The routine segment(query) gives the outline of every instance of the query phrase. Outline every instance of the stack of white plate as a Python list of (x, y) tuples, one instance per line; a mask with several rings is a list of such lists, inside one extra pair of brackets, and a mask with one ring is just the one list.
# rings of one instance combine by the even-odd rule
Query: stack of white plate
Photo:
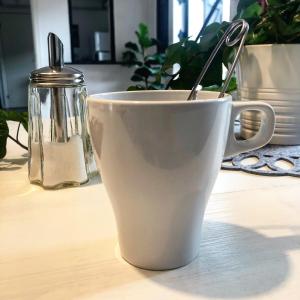
[[(291, 145), (300, 144), (300, 49), (300, 45), (296, 44), (294, 45), (264, 45), (246, 46), (242, 57), (239, 71), (240, 97), (242, 101), (262, 101), (271, 105), (274, 109), (276, 117), (276, 122), (274, 134), (271, 142), (272, 144)], [(248, 138), (256, 134), (260, 126), (260, 113), (255, 111), (242, 112), (240, 119), (241, 123), (241, 137)]]

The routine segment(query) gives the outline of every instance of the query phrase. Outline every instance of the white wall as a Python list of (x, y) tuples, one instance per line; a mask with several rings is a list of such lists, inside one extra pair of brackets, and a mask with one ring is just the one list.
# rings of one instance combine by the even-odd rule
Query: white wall
[(231, 5), (230, 14), (231, 20), (236, 14), (237, 7), (239, 0), (231, 0)]
[(230, 21), (231, 5), (231, 0), (223, 0), (222, 2), (223, 10), (222, 8), (223, 21)]
[(85, 81), (88, 89), (89, 94), (93, 94), (102, 92), (119, 91), (126, 90), (129, 85), (132, 85), (132, 82), (130, 82), (130, 78), (133, 72), (130, 68), (116, 64), (114, 65), (72, 65), (72, 67), (80, 70), (84, 73), (85, 77)]
[(70, 31), (69, 21), (68, 4), (68, 0), (31, 0), (31, 6), (32, 20), (34, 41), (36, 64), (37, 68), (42, 67), (48, 64), (48, 52), (47, 37), (49, 32), (55, 33), (62, 41), (64, 45), (64, 54), (65, 62), (71, 62)]
[[(36, 63), (37, 67), (48, 66), (47, 36), (50, 31), (54, 32), (60, 37), (64, 44), (65, 52), (65, 61), (67, 62), (71, 60), (69, 19), (68, 10), (68, 0), (31, 0), (31, 5), (32, 13)], [(117, 60), (121, 59), (125, 43), (130, 40), (135, 41), (136, 39), (134, 32), (137, 28), (140, 22), (146, 23), (149, 27), (150, 33), (154, 38), (156, 35), (156, 0), (114, 0), (115, 38), (116, 54)], [(84, 72), (89, 91), (89, 93), (123, 90), (127, 88), (130, 84), (130, 78), (133, 71), (120, 65), (73, 65), (78, 69)]]

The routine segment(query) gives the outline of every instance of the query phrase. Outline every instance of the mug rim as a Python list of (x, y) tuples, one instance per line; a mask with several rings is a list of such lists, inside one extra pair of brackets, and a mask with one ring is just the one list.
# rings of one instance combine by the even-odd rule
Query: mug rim
[(221, 103), (233, 100), (232, 99), (232, 95), (226, 94), (222, 97), (218, 99), (219, 92), (211, 91), (198, 91), (198, 94), (206, 95), (206, 98), (202, 99), (197, 99), (192, 101), (182, 100), (152, 100), (146, 99), (142, 100), (132, 99), (114, 99), (104, 98), (110, 95), (117, 95), (115, 96), (121, 95), (125, 93), (134, 95), (141, 94), (149, 94), (164, 93), (168, 94), (181, 92), (182, 93), (190, 93), (190, 90), (141, 90), (137, 91), (126, 91), (108, 92), (92, 94), (87, 97), (87, 101), (91, 103), (114, 104), (140, 105), (151, 105), (156, 104), (154, 105), (183, 104), (188, 105), (204, 103)]

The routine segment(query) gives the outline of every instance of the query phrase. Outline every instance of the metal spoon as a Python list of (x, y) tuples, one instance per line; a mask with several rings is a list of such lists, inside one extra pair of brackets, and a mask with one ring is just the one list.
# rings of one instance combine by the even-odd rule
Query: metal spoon
[[(229, 26), (220, 40), (214, 49), (196, 81), (187, 100), (196, 100), (197, 96), (197, 88), (201, 82), (216, 55), (220, 49), (225, 40), (226, 47), (232, 47), (240, 42), (237, 52), (231, 67), (228, 71), (224, 84), (220, 93), (218, 97), (219, 98), (223, 97), (226, 91), (231, 78), (235, 68), (240, 56), (249, 28), (248, 24), (245, 20), (239, 19), (232, 22)], [(231, 40), (234, 35), (237, 35), (233, 40)], [(237, 32), (238, 30), (241, 30), (237, 33)]]

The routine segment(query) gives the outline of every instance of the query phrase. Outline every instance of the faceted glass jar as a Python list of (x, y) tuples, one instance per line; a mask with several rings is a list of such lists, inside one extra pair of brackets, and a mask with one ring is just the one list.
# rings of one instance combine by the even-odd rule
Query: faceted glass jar
[(62, 87), (47, 87), (29, 84), (29, 126), (28, 130), (29, 134), (29, 178), (31, 183), (37, 183), (46, 188), (57, 188), (67, 186), (77, 186), (89, 181), (90, 167), (92, 160), (92, 153), (90, 140), (87, 127), (87, 123), (86, 98), (87, 94), (85, 86), (81, 85)]

